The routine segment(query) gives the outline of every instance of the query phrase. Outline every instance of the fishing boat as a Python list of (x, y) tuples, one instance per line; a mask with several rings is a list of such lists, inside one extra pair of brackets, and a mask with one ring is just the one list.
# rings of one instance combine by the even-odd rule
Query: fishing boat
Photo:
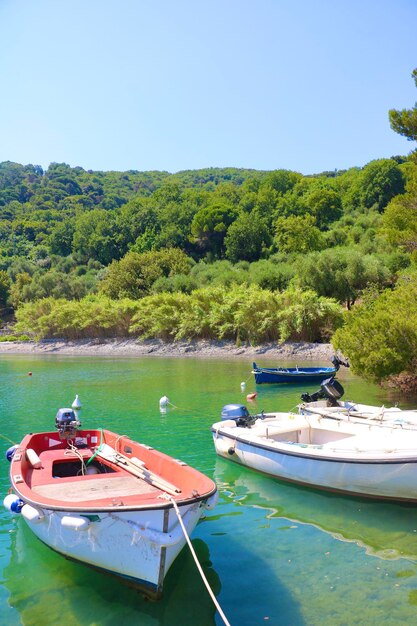
[(244, 405), (233, 404), (223, 407), (221, 420), (211, 426), (215, 449), (218, 455), (282, 480), (316, 488), (357, 496), (403, 501), (417, 502), (417, 430), (407, 430), (393, 423), (390, 428), (381, 428), (377, 421), (355, 422), (314, 414), (274, 413), (251, 416)]
[(105, 429), (82, 429), (75, 410), (65, 408), (58, 411), (55, 422), (56, 431), (26, 434), (20, 444), (9, 449), (11, 493), (4, 499), (4, 504), (12, 513), (19, 513), (36, 536), (53, 550), (69, 558), (121, 577), (155, 600), (161, 596), (166, 574), (202, 515), (216, 504), (217, 490), (213, 481), (192, 467), (151, 447)]
[(334, 377), (342, 364), (346, 366), (348, 364), (336, 357), (332, 358), (333, 367), (279, 367), (273, 368), (260, 367), (253, 361), (252, 375), (254, 374), (256, 384), (296, 383), (301, 383), (306, 384), (319, 382), (330, 377)]
[(304, 393), (300, 396), (302, 401), (298, 406), (299, 413), (305, 415), (315, 415), (354, 422), (366, 423), (368, 421), (374, 425), (391, 428), (397, 426), (407, 429), (417, 429), (417, 409), (402, 409), (397, 406), (386, 407), (385, 405), (368, 405), (342, 399), (344, 390), (340, 382), (332, 378), (322, 381), (319, 390), (312, 394)]

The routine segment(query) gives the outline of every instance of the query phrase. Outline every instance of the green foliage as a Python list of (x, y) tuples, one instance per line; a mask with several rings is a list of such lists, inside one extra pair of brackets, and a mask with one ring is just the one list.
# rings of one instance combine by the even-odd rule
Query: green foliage
[(46, 298), (23, 305), (16, 313), (17, 321), (15, 328), (17, 332), (27, 332), (34, 335), (36, 339), (53, 338), (62, 338), (68, 340), (88, 338), (97, 338), (128, 337), (130, 333), (129, 329), (131, 320), (137, 308), (137, 302), (125, 299), (115, 301), (103, 296), (89, 296), (80, 301), (70, 301), (63, 299)]
[(319, 250), (324, 247), (324, 238), (320, 231), (315, 225), (315, 220), (310, 214), (303, 216), (299, 216), (281, 217), (276, 220), (275, 227), (275, 236), (274, 240), (279, 251), (288, 253), (295, 252), (302, 254), (312, 250)]
[(16, 341), (23, 342), (30, 341), (30, 337), (27, 335), (24, 334), (20, 335), (4, 335), (0, 336), (0, 342), (18, 342)]
[(269, 341), (303, 340), (314, 341), (327, 336), (342, 322), (342, 310), (334, 301), (319, 297), (313, 292), (304, 293), (295, 289), (277, 295), (256, 286), (234, 285), (228, 290), (210, 287), (197, 290), (188, 295), (180, 294), (150, 296), (140, 301), (138, 310), (132, 322), (131, 330), (145, 337), (158, 337), (171, 340), (198, 338), (203, 339), (226, 339), (233, 340), (237, 343), (247, 342), (253, 344)]
[(79, 215), (76, 220), (73, 238), (73, 250), (79, 253), (81, 257), (85, 262), (92, 258), (97, 260), (104, 265), (109, 264), (112, 260), (120, 257), (123, 253), (123, 249), (119, 244), (119, 234), (114, 216), (103, 209), (96, 209)]
[(263, 252), (271, 243), (271, 237), (267, 228), (263, 220), (256, 215), (252, 215), (247, 213), (242, 213), (229, 227), (224, 241), (226, 253), (226, 257), (233, 263), (243, 260), (250, 261), (257, 261), (261, 256)]
[(297, 262), (297, 274), (300, 287), (307, 289), (313, 289), (320, 295), (334, 297), (341, 302), (345, 302), (348, 308), (353, 304), (364, 289), (369, 285), (374, 285), (379, 287), (386, 286), (392, 280), (392, 276), (388, 268), (383, 261), (372, 255), (365, 255), (359, 250), (352, 248), (332, 248), (300, 257)]
[[(17, 308), (29, 302), (51, 298), (80, 301), (98, 291), (112, 301), (126, 298), (141, 299), (150, 295), (173, 298), (168, 307), (174, 307), (178, 293), (188, 297), (201, 288), (232, 292), (239, 287), (242, 291), (261, 290), (267, 309), (269, 300), (263, 292), (286, 292), (291, 284), (350, 304), (371, 284), (380, 289), (395, 282), (399, 271), (408, 266), (415, 257), (414, 244), (416, 229), (413, 216), (417, 186), (416, 166), (402, 157), (371, 162), (366, 167), (307, 176), (286, 170), (268, 172), (230, 168), (214, 168), (170, 174), (166, 172), (94, 172), (53, 162), (45, 172), (37, 166), (9, 163), (0, 163), (0, 270), (6, 272), (11, 281), (6, 301)], [(217, 327), (204, 320), (200, 331), (195, 316), (187, 317), (189, 327), (212, 336), (230, 332), (237, 341), (245, 341), (248, 335), (243, 319), (237, 325), (233, 302), (221, 301), (217, 313)], [(203, 305), (193, 303), (196, 311)], [(190, 306), (186, 298), (181, 306)], [(251, 320), (252, 310), (245, 313)], [(221, 311), (225, 317), (221, 325)]]
[[(413, 108), (398, 110), (393, 109), (389, 111), (389, 117), (391, 128), (396, 132), (404, 136), (411, 141), (417, 141), (417, 103)], [(411, 72), (417, 88), (417, 67)]]
[(8, 274), (4, 270), (0, 270), (0, 306), (3, 307), (7, 304), (10, 294), (11, 285), (11, 281)]
[(333, 189), (319, 188), (311, 191), (306, 197), (305, 204), (311, 214), (315, 217), (316, 225), (319, 229), (325, 229), (333, 222), (339, 219), (342, 215), (342, 203), (340, 194)]
[(417, 274), (412, 274), (404, 277), (393, 291), (389, 290), (384, 291), (379, 297), (367, 299), (361, 306), (354, 307), (347, 315), (345, 325), (336, 332), (332, 340), (333, 346), (341, 351), (349, 358), (353, 371), (369, 379), (379, 381), (391, 375), (398, 374), (405, 371), (414, 372), (417, 364)]
[(395, 196), (404, 192), (405, 186), (405, 179), (403, 174), (396, 162), (392, 159), (383, 159), (370, 162), (363, 170), (358, 180), (359, 192), (359, 196), (363, 204), (367, 208), (376, 207), (378, 211), (382, 212), (390, 200)]
[(119, 261), (113, 261), (100, 285), (101, 292), (112, 298), (141, 298), (149, 292), (154, 282), (163, 277), (168, 277), (178, 274), (188, 274), (193, 263), (194, 262), (179, 249), (165, 249), (160, 251), (153, 251), (141, 253), (129, 252)]
[(17, 312), (16, 331), (30, 333), (39, 338), (57, 338), (72, 339), (102, 337), (124, 337), (159, 338), (167, 340), (192, 339), (231, 339), (237, 343), (248, 342), (299, 340), (314, 341), (327, 338), (342, 322), (342, 311), (339, 305), (330, 299), (318, 297), (314, 292), (303, 292), (294, 288), (278, 294), (252, 286), (235, 285), (229, 290), (210, 287), (199, 289), (188, 295), (180, 293), (151, 295), (136, 301), (130, 299), (112, 300), (104, 296), (88, 296), (79, 302), (48, 298), (25, 304)]
[(191, 231), (192, 239), (197, 245), (199, 249), (205, 253), (210, 253), (215, 257), (219, 257), (223, 249), (223, 244), (228, 228), (236, 217), (236, 211), (226, 204), (216, 204), (200, 209), (194, 216), (191, 226)]
[(400, 245), (410, 252), (417, 251), (417, 194), (413, 193), (406, 193), (391, 200), (384, 214), (382, 226), (389, 242), (394, 245)]

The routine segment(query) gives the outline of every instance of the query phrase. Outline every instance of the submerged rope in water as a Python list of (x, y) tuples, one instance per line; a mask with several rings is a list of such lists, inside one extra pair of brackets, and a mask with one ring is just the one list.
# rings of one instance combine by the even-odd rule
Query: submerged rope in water
[(9, 437), (8, 437), (0, 433), (0, 437), (4, 439), (10, 443), (12, 443), (14, 445), (19, 445), (15, 443), (17, 442), (12, 441)]
[(190, 549), (192, 555), (203, 581), (217, 609), (223, 621), (226, 626), (230, 626), (230, 624), (223, 612), (205, 576), (201, 566), (199, 562), (184, 524), (179, 509), (175, 500), (171, 497), (169, 498), (172, 503), (180, 524), (186, 540)]

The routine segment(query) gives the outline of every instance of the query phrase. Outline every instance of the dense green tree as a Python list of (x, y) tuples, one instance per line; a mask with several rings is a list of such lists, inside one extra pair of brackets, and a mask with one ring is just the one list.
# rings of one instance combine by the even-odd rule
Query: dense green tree
[(69, 219), (57, 224), (53, 229), (48, 238), (48, 242), (51, 253), (63, 256), (68, 256), (72, 251), (72, 245), (75, 229), (74, 221)]
[(141, 254), (134, 252), (129, 252), (119, 261), (112, 262), (100, 286), (100, 291), (111, 298), (115, 299), (126, 298), (140, 298), (147, 294), (156, 280), (162, 277), (167, 277), (177, 274), (188, 274), (193, 261), (178, 249), (166, 249), (159, 251), (145, 252)]
[(305, 200), (305, 204), (309, 211), (315, 218), (317, 227), (321, 230), (328, 228), (331, 223), (337, 221), (342, 215), (342, 204), (340, 194), (331, 189), (321, 188), (312, 191), (308, 193)]
[(272, 239), (268, 230), (263, 220), (256, 215), (252, 215), (247, 213), (242, 213), (230, 226), (224, 241), (227, 258), (234, 263), (241, 260), (252, 261), (257, 261), (261, 256), (264, 249), (271, 245)]
[(300, 286), (305, 289), (314, 289), (319, 295), (326, 296), (331, 295), (349, 308), (354, 304), (360, 294), (370, 285), (381, 287), (387, 286), (392, 280), (392, 276), (388, 268), (377, 257), (370, 255), (365, 255), (359, 250), (352, 248), (333, 248), (299, 257), (297, 263), (297, 275)]
[(404, 192), (405, 188), (405, 179), (403, 174), (396, 162), (392, 159), (383, 159), (373, 161), (364, 168), (357, 182), (360, 187), (359, 196), (364, 206), (368, 208), (375, 207), (378, 211), (382, 212), (390, 200), (395, 196)]
[(309, 214), (304, 216), (299, 216), (281, 217), (276, 220), (275, 225), (275, 236), (274, 241), (279, 251), (289, 253), (293, 252), (304, 253), (313, 250), (318, 250), (324, 247), (324, 239), (320, 231), (315, 225), (315, 219)]
[(368, 379), (379, 381), (392, 375), (408, 372), (415, 373), (417, 361), (417, 277), (414, 273), (404, 277), (395, 290), (387, 290), (377, 297), (368, 297), (361, 306), (355, 306), (349, 313), (344, 326), (337, 331), (332, 340), (334, 347), (342, 351), (349, 359), (353, 370)]
[(215, 257), (219, 257), (223, 250), (223, 245), (227, 230), (236, 217), (236, 211), (227, 204), (216, 204), (200, 209), (194, 216), (191, 226), (191, 230), (192, 240), (200, 250), (206, 253), (210, 253)]
[(121, 257), (126, 250), (119, 244), (119, 233), (114, 215), (110, 214), (104, 210), (100, 209), (96, 209), (79, 215), (76, 220), (73, 238), (73, 250), (79, 253), (85, 261), (92, 258), (105, 265), (109, 264), (113, 259), (117, 259)]
[(385, 212), (382, 225), (389, 242), (395, 245), (401, 245), (407, 250), (414, 253), (417, 249), (417, 194), (413, 193), (407, 193), (391, 200)]

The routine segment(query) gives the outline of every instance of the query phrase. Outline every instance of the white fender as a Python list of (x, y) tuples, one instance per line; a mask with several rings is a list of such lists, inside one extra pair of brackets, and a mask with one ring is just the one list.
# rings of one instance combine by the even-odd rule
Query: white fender
[(65, 528), (71, 529), (77, 531), (83, 531), (87, 529), (90, 525), (90, 521), (88, 518), (81, 516), (74, 516), (66, 515), (61, 518), (61, 526)]
[(32, 449), (27, 449), (26, 452), (26, 457), (28, 461), (32, 466), (33, 468), (38, 469), (42, 467), (42, 463), (39, 457), (36, 452)]
[(35, 524), (39, 523), (43, 521), (45, 516), (44, 516), (43, 512), (28, 504), (25, 504), (22, 508), (21, 512), (22, 516), (26, 519), (26, 521), (30, 523)]

